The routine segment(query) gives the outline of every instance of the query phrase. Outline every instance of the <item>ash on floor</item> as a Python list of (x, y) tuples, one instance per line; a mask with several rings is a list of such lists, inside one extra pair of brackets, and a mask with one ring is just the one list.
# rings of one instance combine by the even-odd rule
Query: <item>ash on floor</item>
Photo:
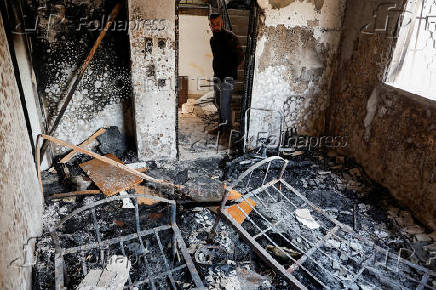
[[(361, 235), (395, 252), (402, 248), (409, 249), (412, 254), (404, 257), (415, 263), (428, 267), (435, 267), (427, 262), (436, 254), (436, 232), (432, 233), (416, 222), (408, 211), (397, 204), (386, 191), (366, 177), (362, 169), (348, 160), (332, 154), (318, 153), (305, 153), (297, 157), (292, 157), (283, 178), (329, 214), (343, 223), (352, 227)], [(209, 234), (215, 222), (215, 214), (211, 209), (199, 207), (191, 208), (178, 204), (176, 220), (189, 252), (199, 272), (201, 278), (209, 289), (290, 289), (290, 284), (257, 256), (230, 225), (220, 221), (214, 240), (209, 238)], [(148, 174), (154, 177), (166, 179), (178, 184), (186, 185), (188, 189), (182, 192), (161, 191), (165, 197), (179, 201), (190, 199), (201, 201), (219, 201), (222, 194), (222, 181), (230, 182), (238, 178), (242, 172), (263, 158), (253, 155), (247, 154), (239, 157), (222, 159), (218, 157), (175, 162), (147, 162)], [(44, 218), (44, 234), (37, 243), (37, 262), (34, 267), (35, 289), (51, 289), (54, 282), (54, 250), (51, 238), (47, 233), (51, 227), (73, 210), (103, 198), (100, 196), (77, 198), (73, 200), (66, 199), (52, 202), (46, 207)], [(70, 242), (80, 242), (90, 239), (91, 229), (86, 223), (90, 223), (89, 219), (83, 218), (80, 223), (71, 229)], [(125, 226), (132, 222), (132, 215), (127, 213), (129, 209), (120, 210), (120, 206), (115, 208), (108, 208), (112, 223)], [(141, 219), (146, 227), (153, 227), (162, 216), (163, 211), (155, 209), (146, 213)], [(188, 289), (193, 287), (192, 283), (180, 276), (178, 287)], [(44, 184), (56, 184), (54, 175), (46, 172)], [(62, 177), (67, 180), (74, 174), (74, 166), (68, 166), (70, 175)], [(116, 218), (112, 215), (119, 212), (126, 212), (124, 217)], [(70, 281), (71, 285), (77, 285), (81, 281)], [(49, 187), (52, 192), (60, 188), (53, 186)], [(77, 265), (77, 276), (82, 271)], [(429, 281), (430, 286), (436, 286), (434, 281)], [(355, 241), (354, 247), (359, 247), (359, 243)], [(254, 180), (260, 185), (262, 180)], [(64, 185), (69, 183), (63, 179)], [(309, 289), (311, 282), (307, 281)]]

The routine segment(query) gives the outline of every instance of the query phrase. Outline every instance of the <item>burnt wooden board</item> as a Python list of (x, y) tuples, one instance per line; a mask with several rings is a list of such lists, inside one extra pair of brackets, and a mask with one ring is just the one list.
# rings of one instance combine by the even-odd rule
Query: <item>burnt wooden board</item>
[[(142, 180), (142, 178), (104, 162), (97, 159), (93, 159), (93, 160), (80, 164), (80, 166), (85, 173), (91, 178), (104, 195), (108, 196), (112, 196), (118, 193), (118, 192), (132, 188), (134, 185), (139, 184)], [(104, 156), (117, 162), (122, 163), (114, 154), (108, 154)]]

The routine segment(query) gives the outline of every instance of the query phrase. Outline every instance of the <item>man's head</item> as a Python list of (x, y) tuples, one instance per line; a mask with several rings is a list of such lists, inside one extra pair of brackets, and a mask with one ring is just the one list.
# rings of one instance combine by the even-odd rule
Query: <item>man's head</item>
[(209, 16), (210, 26), (211, 29), (213, 33), (219, 32), (221, 31), (223, 26), (223, 22), (221, 17), (220, 14), (216, 13), (214, 13)]

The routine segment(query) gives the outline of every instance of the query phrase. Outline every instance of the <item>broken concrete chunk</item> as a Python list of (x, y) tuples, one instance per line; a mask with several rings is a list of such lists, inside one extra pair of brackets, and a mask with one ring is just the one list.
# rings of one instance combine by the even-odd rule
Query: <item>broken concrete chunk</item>
[(111, 256), (104, 270), (98, 269), (94, 269), (90, 270), (80, 284), (77, 289), (82, 290), (122, 290), (124, 286), (128, 279), (130, 270), (131, 264), (127, 257), (113, 255), (115, 256)]
[(340, 248), (341, 244), (341, 243), (335, 240), (331, 239), (330, 239), (325, 243), (325, 247), (330, 248)]
[(359, 289), (364, 290), (371, 290), (374, 288), (372, 287), (361, 284), (359, 284)]
[(114, 154), (120, 156), (125, 153), (128, 149), (128, 141), (126, 136), (122, 135), (119, 130), (117, 126), (113, 126), (108, 128), (105, 133), (97, 137), (97, 140), (100, 142), (100, 146), (98, 147), (102, 154)]
[(188, 114), (193, 112), (194, 111), (194, 107), (196, 104), (196, 100), (194, 99), (188, 99), (186, 103), (182, 105), (182, 113), (184, 114)]
[(76, 185), (76, 190), (78, 191), (82, 191), (87, 190), (90, 185), (91, 185), (92, 181), (88, 179), (88, 180), (83, 177), (84, 176), (79, 175), (71, 178), (72, 182)]
[(188, 190), (185, 194), (189, 196), (193, 200), (199, 202), (217, 202), (221, 201), (224, 193), (223, 189), (222, 182), (218, 180), (214, 180), (207, 176), (198, 176), (189, 179), (185, 185)]
[(333, 260), (332, 264), (332, 268), (335, 270), (340, 270), (341, 268), (341, 264), (339, 263), (335, 260)]
[(362, 245), (359, 243), (355, 242), (351, 242), (350, 245), (350, 247), (353, 251), (358, 252), (362, 252), (363, 250)]
[(250, 290), (264, 289), (268, 289), (272, 285), (271, 284), (267, 277), (259, 275), (259, 274), (251, 270), (246, 269), (239, 267), (236, 270), (239, 282), (242, 287), (241, 289)]
[[(135, 207), (131, 200), (129, 199), (131, 198), (123, 198), (123, 204), (122, 208), (135, 208)], [(128, 195), (126, 191), (122, 191), (118, 194), (120, 194), (120, 196), (124, 196)]]
[(379, 230), (375, 230), (374, 232), (377, 237), (381, 239), (383, 239), (389, 237), (389, 233), (385, 232), (387, 231)]
[(102, 270), (96, 269), (92, 269), (94, 270), (90, 270), (80, 284), (77, 289), (80, 290), (102, 290), (106, 288), (97, 288), (97, 285), (100, 279), (102, 272)]
[(295, 216), (297, 220), (312, 230), (314, 229), (318, 229), (320, 226), (313, 218), (309, 210), (307, 209), (296, 209), (295, 212)]

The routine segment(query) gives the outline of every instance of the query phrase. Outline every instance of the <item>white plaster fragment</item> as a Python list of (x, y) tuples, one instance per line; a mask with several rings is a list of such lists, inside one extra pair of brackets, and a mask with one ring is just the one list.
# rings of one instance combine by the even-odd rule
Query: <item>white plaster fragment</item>
[[(131, 198), (123, 198), (123, 204), (122, 208), (128, 209), (135, 208), (135, 207), (131, 200), (129, 199)], [(126, 191), (122, 191), (118, 194), (120, 194), (120, 196), (126, 196), (128, 195)]]
[(297, 220), (312, 230), (314, 229), (318, 229), (320, 226), (313, 218), (309, 210), (307, 209), (296, 209), (295, 212), (295, 216)]
[(89, 272), (82, 281), (77, 289), (82, 290), (122, 290), (129, 277), (129, 273), (131, 266), (131, 264), (127, 257), (114, 255), (115, 256), (111, 256), (104, 270), (98, 269), (93, 269), (89, 271)]

